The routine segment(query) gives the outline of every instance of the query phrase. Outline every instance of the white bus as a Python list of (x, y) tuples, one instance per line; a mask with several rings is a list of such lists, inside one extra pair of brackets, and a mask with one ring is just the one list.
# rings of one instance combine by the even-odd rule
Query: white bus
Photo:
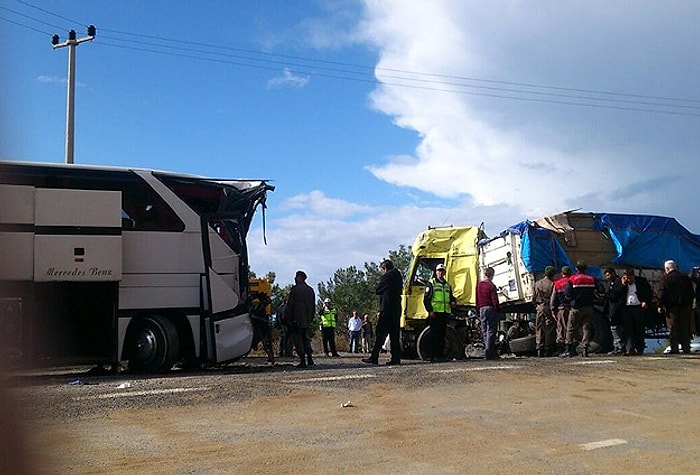
[(248, 264), (246, 236), (257, 206), (265, 206), (266, 194), (275, 189), (263, 180), (225, 180), (138, 169), (0, 161), (0, 358), (35, 365), (51, 365), (77, 361), (116, 365), (126, 361), (130, 370), (165, 373), (178, 361), (190, 366), (211, 365), (235, 360), (250, 352), (253, 333), (248, 311)]

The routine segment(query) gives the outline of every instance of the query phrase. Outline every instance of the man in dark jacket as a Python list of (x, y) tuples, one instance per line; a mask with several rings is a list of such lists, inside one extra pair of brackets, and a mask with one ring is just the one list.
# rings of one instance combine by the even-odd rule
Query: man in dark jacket
[(694, 309), (694, 313), (693, 317), (691, 321), (691, 330), (692, 334), (696, 335), (700, 334), (700, 266), (694, 266), (691, 272), (691, 280), (695, 286)]
[(295, 284), (291, 289), (287, 301), (287, 305), (284, 314), (285, 319), (290, 331), (297, 353), (300, 358), (300, 363), (296, 366), (302, 368), (314, 365), (311, 346), (308, 334), (308, 326), (312, 324), (315, 313), (316, 306), (314, 290), (306, 283), (307, 274), (300, 269), (295, 276)]
[(677, 354), (680, 346), (684, 353), (690, 353), (690, 342), (692, 303), (694, 296), (694, 292), (691, 279), (678, 271), (675, 261), (667, 260), (664, 264), (664, 270), (665, 274), (662, 278), (659, 290), (659, 303), (658, 312), (666, 315), (666, 321), (669, 332), (670, 345), (672, 354)]
[(643, 354), (645, 345), (644, 340), (644, 334), (646, 318), (646, 313), (650, 307), (653, 296), (652, 290), (648, 281), (642, 276), (635, 276), (633, 269), (626, 269), (623, 274), (621, 281), (623, 288), (620, 294), (621, 300), (624, 304), (622, 308), (624, 331), (626, 336), (625, 355)]
[(607, 268), (604, 272), (604, 279), (608, 282), (604, 309), (604, 313), (608, 318), (613, 339), (613, 350), (607, 354), (614, 355), (623, 355), (626, 350), (626, 345), (627, 339), (625, 332), (623, 318), (623, 309), (625, 304), (624, 297), (626, 297), (626, 288), (622, 283), (621, 279), (613, 268)]
[(375, 288), (375, 292), (379, 297), (379, 311), (376, 329), (376, 339), (370, 357), (362, 360), (364, 363), (377, 365), (380, 350), (388, 334), (390, 339), (391, 351), (391, 358), (387, 365), (400, 365), (401, 354), (400, 331), (401, 299), (401, 295), (403, 284), (403, 279), (400, 272), (396, 269), (391, 261), (387, 259), (382, 262), (380, 266), (381, 277)]

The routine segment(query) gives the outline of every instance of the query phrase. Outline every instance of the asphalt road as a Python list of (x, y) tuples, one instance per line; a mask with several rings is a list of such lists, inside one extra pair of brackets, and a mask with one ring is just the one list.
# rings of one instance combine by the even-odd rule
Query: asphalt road
[(342, 358), (317, 357), (314, 369), (295, 369), (290, 358), (271, 368), (263, 358), (252, 358), (213, 370), (148, 377), (133, 375), (89, 376), (82, 367), (5, 376), (4, 389), (18, 407), (3, 417), (24, 427), (14, 458), (28, 461), (36, 473), (301, 473), (606, 473), (695, 473), (700, 444), (697, 428), (700, 390), (700, 356), (666, 356), (563, 358), (509, 358), (498, 361), (469, 360), (437, 364), (409, 361), (397, 367), (367, 366), (357, 356), (344, 354)]

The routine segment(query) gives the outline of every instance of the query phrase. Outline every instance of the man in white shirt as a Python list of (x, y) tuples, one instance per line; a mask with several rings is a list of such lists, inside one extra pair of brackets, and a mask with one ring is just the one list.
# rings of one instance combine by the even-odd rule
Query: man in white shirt
[(351, 317), (348, 322), (349, 340), (350, 341), (349, 348), (350, 353), (360, 353), (360, 339), (363, 321), (359, 316), (356, 310), (354, 310)]

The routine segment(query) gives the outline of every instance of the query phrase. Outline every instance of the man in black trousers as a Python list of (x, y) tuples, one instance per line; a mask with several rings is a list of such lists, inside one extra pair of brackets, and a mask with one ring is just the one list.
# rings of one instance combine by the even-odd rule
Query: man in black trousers
[(375, 288), (375, 292), (379, 297), (379, 314), (376, 329), (376, 339), (370, 357), (362, 360), (364, 363), (378, 365), (378, 359), (381, 348), (388, 334), (390, 339), (391, 349), (391, 358), (386, 365), (396, 365), (400, 364), (401, 353), (400, 332), (401, 298), (403, 279), (400, 272), (394, 266), (391, 260), (386, 259), (381, 263), (380, 268), (382, 275)]

